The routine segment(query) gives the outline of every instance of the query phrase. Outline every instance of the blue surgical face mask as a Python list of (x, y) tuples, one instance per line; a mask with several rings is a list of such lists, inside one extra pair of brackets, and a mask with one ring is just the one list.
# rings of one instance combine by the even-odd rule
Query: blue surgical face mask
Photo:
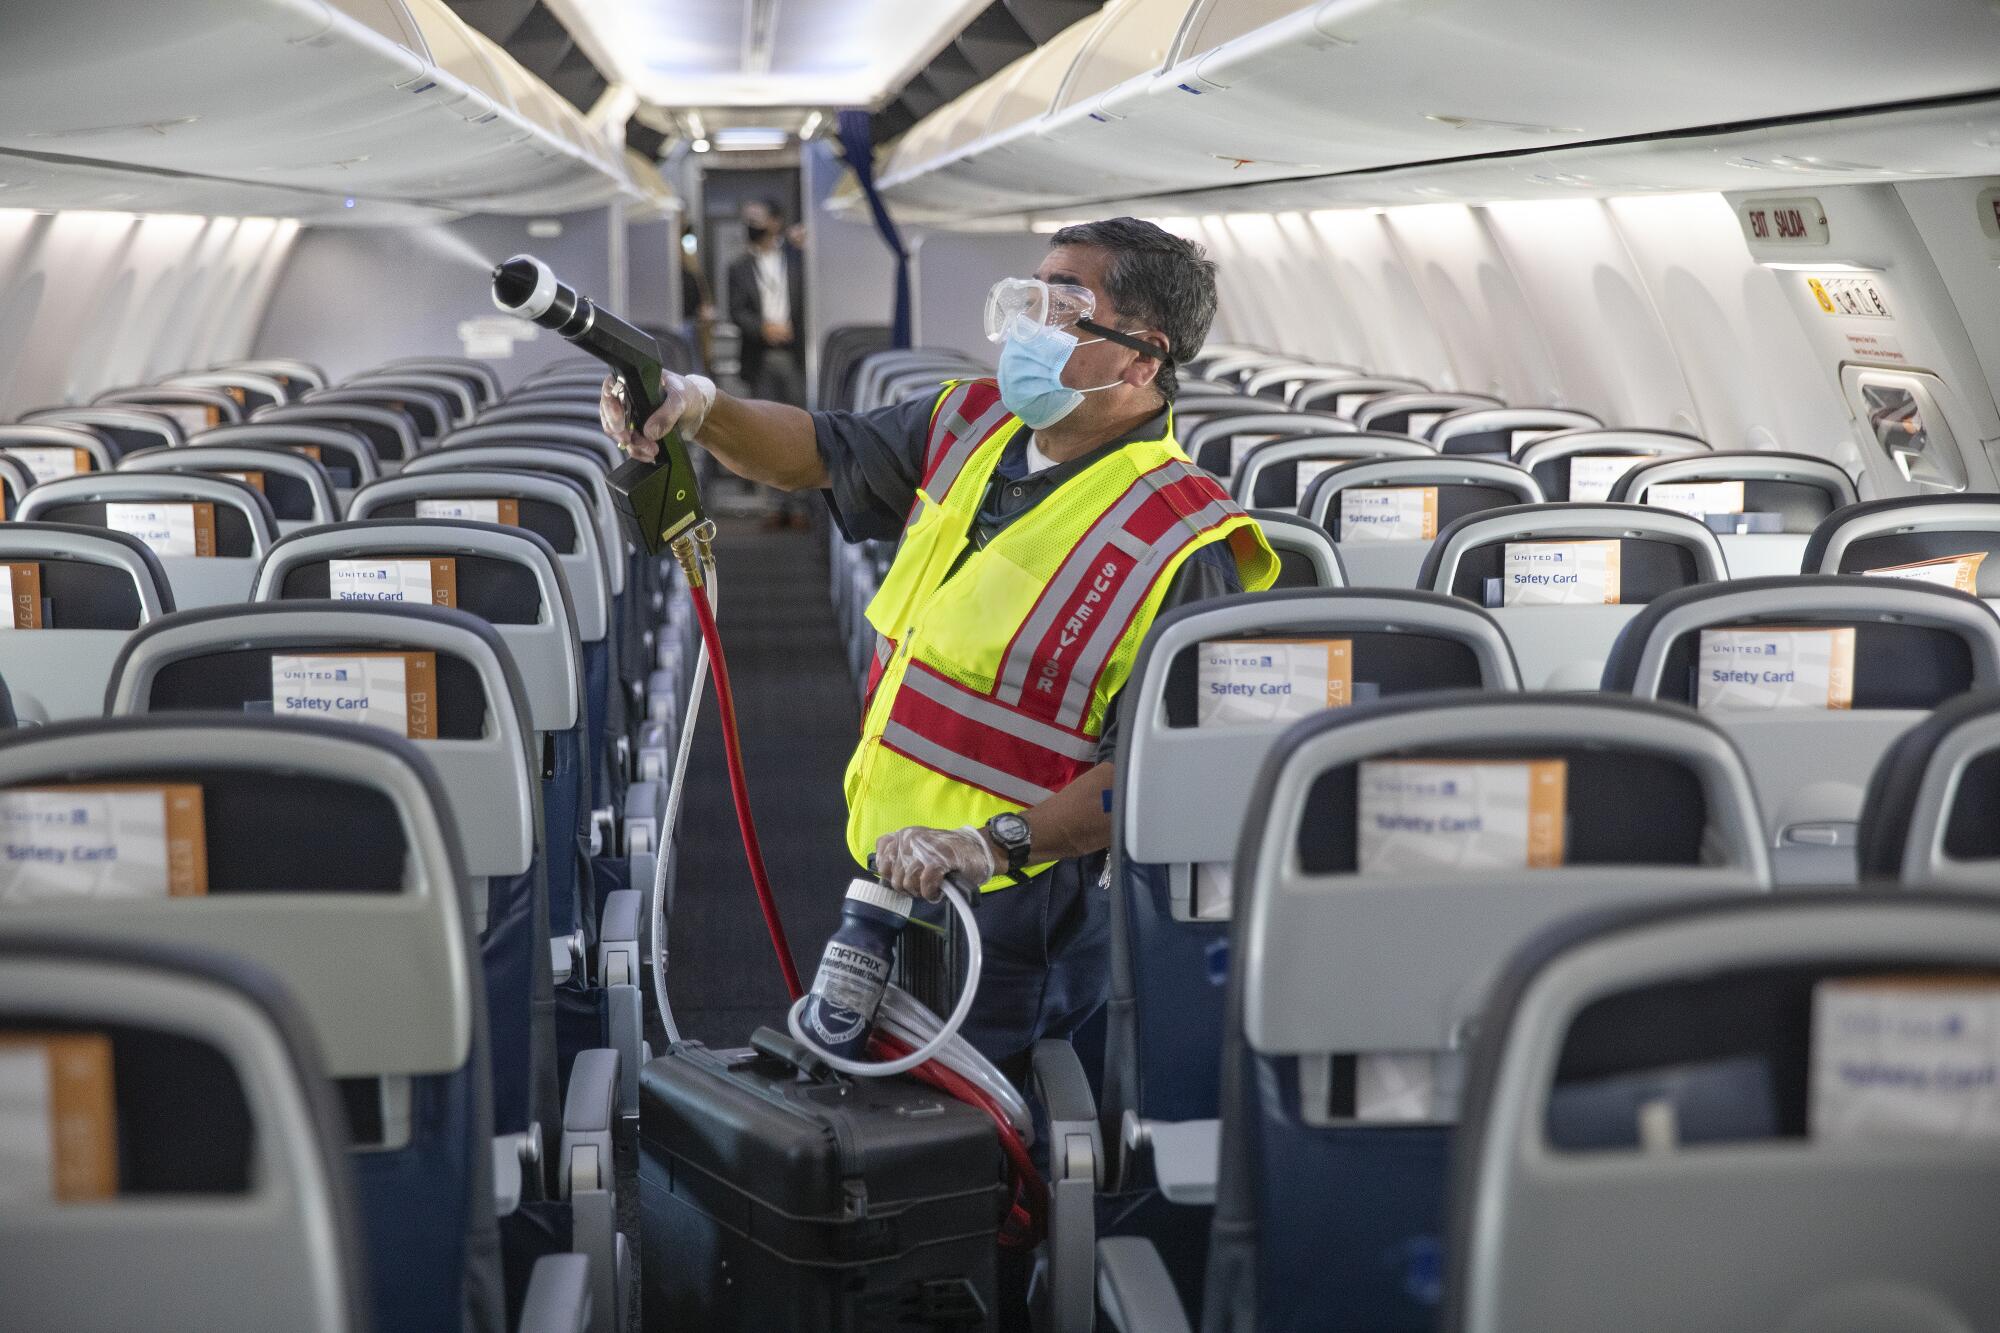
[(1001, 398), (1005, 407), (1032, 429), (1039, 430), (1054, 425), (1075, 410), (1086, 394), (1114, 387), (1120, 380), (1086, 389), (1071, 388), (1062, 382), (1062, 371), (1076, 347), (1083, 344), (1069, 331), (1043, 326), (1027, 339), (1006, 338), (999, 361), (998, 375)]

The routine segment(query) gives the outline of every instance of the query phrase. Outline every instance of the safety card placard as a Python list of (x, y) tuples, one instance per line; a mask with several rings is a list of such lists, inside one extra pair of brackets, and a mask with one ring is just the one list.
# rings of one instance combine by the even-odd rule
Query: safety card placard
[(1987, 975), (1854, 978), (1822, 981), (1813, 989), (1809, 1127), (1815, 1140), (1843, 1141), (1909, 1138), (2000, 1138), (2000, 980)]
[(0, 858), (4, 858), (4, 877), (0, 877), (0, 903), (70, 898), (146, 898), (205, 895), (208, 886), (202, 787), (196, 784), (108, 784), (14, 789), (0, 792)]
[(25, 466), (36, 483), (89, 472), (92, 468), (92, 459), (88, 450), (66, 446), (23, 446), (7, 446), (4, 452)]
[(0, 1032), (0, 1206), (102, 1200), (114, 1197), (118, 1189), (116, 1115), (112, 1042), (106, 1034), (83, 1032)]
[(177, 503), (133, 503), (115, 502), (105, 504), (105, 524), (110, 529), (136, 537), (157, 555), (171, 557), (213, 557), (216, 553), (216, 530), (215, 507), (211, 502)]
[(1294, 720), (1328, 708), (1346, 707), (1353, 699), (1351, 640), (1255, 640), (1208, 641), (1197, 646), (1198, 726), (1223, 726)]
[(420, 519), (438, 519), (472, 521), (511, 526), (517, 526), (519, 522), (519, 501), (512, 498), (443, 498), (417, 500), (415, 507), (415, 516)]
[(271, 658), (272, 712), (277, 715), (327, 717), (371, 726), (423, 741), (437, 738), (437, 670), (434, 652), (276, 655)]
[(1762, 627), (1751, 629), (1703, 629), (1699, 635), (1696, 702), (1700, 710), (1849, 709), (1853, 703), (1855, 632), (1853, 627), (1804, 628)]
[(457, 606), (456, 562), (453, 558), (420, 559), (340, 560), (329, 561), (329, 596), (340, 601), (370, 601)]
[(1576, 502), (1600, 502), (1608, 499), (1618, 479), (1631, 469), (1647, 461), (1647, 457), (1642, 455), (1575, 455), (1570, 458), (1568, 498)]
[(1735, 515), (1744, 513), (1745, 504), (1744, 482), (1737, 481), (1662, 483), (1646, 486), (1644, 493), (1645, 503), (1704, 520), (1710, 515)]
[(1865, 576), (1905, 579), (1976, 594), (1979, 570), (1988, 553), (1980, 551), (1898, 565), (1862, 570)]
[(1567, 766), (1563, 759), (1530, 760), (1364, 760), (1359, 765), (1357, 818), (1358, 868), (1361, 873), (1418, 874), (1450, 870), (1521, 870), (1560, 866), (1564, 860)]
[(40, 564), (35, 562), (0, 564), (0, 596), (4, 596), (8, 612), (0, 617), (0, 631), (15, 629), (23, 630), (44, 628)]
[(1372, 541), (1433, 540), (1437, 532), (1437, 487), (1373, 487), (1348, 489), (1340, 492), (1340, 541)]
[(1619, 604), (1621, 593), (1621, 546), (1615, 539), (1505, 543), (1504, 551), (1501, 605), (1506, 606), (1584, 605)]

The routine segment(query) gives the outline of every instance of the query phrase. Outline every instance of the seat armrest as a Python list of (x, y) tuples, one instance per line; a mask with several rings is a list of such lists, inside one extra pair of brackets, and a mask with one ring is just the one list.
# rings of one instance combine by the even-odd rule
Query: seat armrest
[(1094, 1171), (1103, 1162), (1102, 1139), (1094, 1099), (1080, 1060), (1068, 1040), (1045, 1039), (1035, 1044), (1032, 1053), (1031, 1078), (1034, 1095), (1044, 1108), (1049, 1124), (1049, 1154), (1052, 1171), (1061, 1176), (1066, 1153), (1081, 1152), (1082, 1144), (1071, 1145), (1071, 1136), (1085, 1136)]
[(1175, 1287), (1155, 1246), (1144, 1237), (1113, 1237), (1099, 1242), (1097, 1253), (1097, 1292), (1100, 1318), (1118, 1333), (1191, 1333), (1191, 1327)]
[(592, 1309), (589, 1259), (581, 1254), (564, 1253), (543, 1256), (533, 1264), (516, 1333), (587, 1333)]
[(620, 1062), (616, 1050), (597, 1048), (579, 1052), (573, 1064), (565, 1103), (560, 1163), (562, 1196), (584, 1189), (611, 1189), (613, 1181), (612, 1133)]
[(551, 960), (552, 982), (558, 985), (565, 983), (579, 971), (584, 955), (584, 939), (580, 930), (569, 935), (554, 937), (549, 941)]
[(1173, 1204), (1205, 1206), (1214, 1204), (1219, 1155), (1219, 1121), (1213, 1119), (1178, 1122), (1143, 1120), (1127, 1110), (1122, 1135), (1127, 1156), (1150, 1152), (1155, 1180), (1163, 1197)]
[(529, 1130), (493, 1136), (492, 1142), (495, 1217), (505, 1217), (514, 1213), (522, 1202), (532, 1169), (540, 1163), (540, 1133), (538, 1125), (531, 1125)]
[(660, 835), (659, 824), (666, 805), (666, 783), (660, 780), (642, 779), (629, 784), (626, 792), (624, 812), (624, 852), (627, 856), (652, 851), (659, 845)]
[(1092, 1333), (1095, 1322), (1096, 1191), (1104, 1159), (1095, 1103), (1079, 1059), (1068, 1041), (1046, 1039), (1036, 1043), (1032, 1053), (1031, 1086), (1047, 1115), (1050, 1207), (1045, 1251), (1047, 1282), (1039, 1301), (1040, 1327), (1051, 1333)]
[(597, 980), (604, 986), (635, 984), (639, 981), (639, 945), (645, 896), (638, 888), (615, 890), (606, 896), (601, 909), (597, 958)]

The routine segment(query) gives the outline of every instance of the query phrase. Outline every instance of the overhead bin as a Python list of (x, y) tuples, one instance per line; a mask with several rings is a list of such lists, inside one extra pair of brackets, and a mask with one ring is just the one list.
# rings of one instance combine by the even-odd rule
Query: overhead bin
[(0, 164), (8, 204), (280, 215), (311, 221), (404, 222), (448, 212), (564, 212), (621, 197), (641, 202), (660, 189), (657, 178), (636, 182), (621, 150), (595, 136), (578, 113), (493, 43), (468, 27), (440, 0), (257, 0), (71, 0), (61, 5), (15, 6), (0, 47)]
[[(1030, 70), (1000, 102), (986, 136), (920, 161), (914, 151), (899, 155), (883, 191), (899, 207), (997, 215), (1204, 191), (1246, 183), (1366, 171), (1765, 121), (1829, 116), (1854, 110), (1990, 91), (2000, 36), (2000, 9), (1958, 0), (1917, 0), (1890, 7), (1868, 0), (1829, 0), (1802, 23), (1796, 8), (1773, 0), (1695, 0), (1689, 5), (1635, 9), (1583, 0), (1331, 0), (1295, 9), (1281, 0), (1116, 0), (1028, 58)], [(1046, 103), (1042, 76), (1060, 65), (1062, 77)], [(909, 136), (913, 149), (925, 143), (921, 124)]]

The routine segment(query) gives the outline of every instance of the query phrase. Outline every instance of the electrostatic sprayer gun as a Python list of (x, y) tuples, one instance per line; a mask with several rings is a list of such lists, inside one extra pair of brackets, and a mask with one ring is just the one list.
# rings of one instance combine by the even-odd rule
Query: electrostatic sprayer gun
[[(530, 255), (516, 255), (493, 269), (493, 299), (497, 308), (551, 330), (605, 363), (624, 382), (632, 426), (639, 427), (662, 405), (662, 356), (656, 339), (559, 281), (547, 265)], [(655, 556), (665, 554), (685, 539), (697, 537), (706, 520), (684, 441), (676, 430), (661, 440), (656, 461), (629, 459), (610, 474), (609, 480), (628, 538)]]

